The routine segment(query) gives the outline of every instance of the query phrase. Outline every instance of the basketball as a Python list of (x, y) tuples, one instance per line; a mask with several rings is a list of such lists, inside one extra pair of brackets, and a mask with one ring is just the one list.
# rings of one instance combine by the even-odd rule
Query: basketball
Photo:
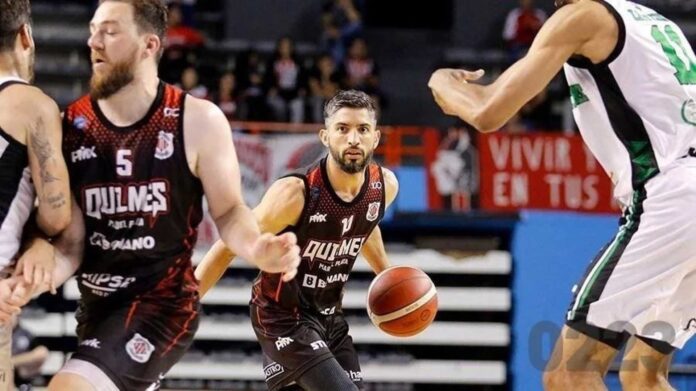
[(438, 299), (435, 286), (427, 274), (418, 268), (407, 266), (394, 266), (385, 270), (375, 277), (368, 290), (367, 308), (369, 316), (373, 324), (389, 335), (400, 337), (408, 337), (418, 334), (427, 328), (433, 321), (436, 315), (438, 306)]

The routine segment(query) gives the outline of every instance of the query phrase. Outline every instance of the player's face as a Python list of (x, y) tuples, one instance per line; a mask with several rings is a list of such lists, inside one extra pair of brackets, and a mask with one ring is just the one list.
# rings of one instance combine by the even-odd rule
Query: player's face
[(320, 133), (322, 141), (329, 149), (331, 157), (341, 168), (344, 172), (352, 174), (362, 172), (370, 162), (374, 151), (379, 142), (380, 131), (376, 129), (375, 117), (366, 109), (341, 108), (327, 120), (327, 129), (323, 129)]
[(133, 7), (128, 3), (106, 1), (100, 5), (90, 23), (90, 37), (87, 43), (91, 50), (91, 57), (93, 73), (90, 82), (91, 94), (96, 99), (105, 99), (119, 91), (134, 80), (138, 59), (143, 58), (143, 42), (133, 18)]

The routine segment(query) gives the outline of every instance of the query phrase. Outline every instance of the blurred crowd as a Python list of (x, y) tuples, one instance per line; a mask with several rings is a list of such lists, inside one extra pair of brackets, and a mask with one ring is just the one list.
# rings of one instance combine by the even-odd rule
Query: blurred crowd
[(379, 85), (379, 67), (369, 50), (368, 44), (363, 36), (363, 24), (360, 10), (352, 0), (331, 0), (324, 4), (321, 19), (322, 32), (317, 43), (319, 55), (303, 56), (298, 54), (292, 37), (279, 37), (272, 55), (265, 54), (253, 48), (243, 51), (220, 67), (206, 67), (199, 60), (207, 56), (206, 37), (194, 26), (191, 14), (193, 5), (190, 0), (188, 4), (173, 1), (169, 6), (169, 25), (164, 55), (160, 64), (160, 75), (166, 81), (177, 85), (194, 96), (210, 100), (218, 104), (229, 119), (241, 120), (315, 123), (323, 121), (323, 103), (341, 89), (358, 89), (366, 92), (375, 98), (378, 103), (384, 104), (384, 96)]

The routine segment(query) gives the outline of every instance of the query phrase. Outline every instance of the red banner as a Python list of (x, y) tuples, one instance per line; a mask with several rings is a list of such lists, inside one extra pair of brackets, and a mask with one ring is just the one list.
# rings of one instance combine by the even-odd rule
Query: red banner
[(612, 198), (612, 184), (602, 168), (585, 146), (579, 135), (519, 134), (492, 133), (480, 135), (478, 141), (480, 153), (480, 201), (482, 209), (498, 211), (513, 211), (526, 208), (539, 209), (569, 210), (589, 212), (614, 212), (618, 210)]

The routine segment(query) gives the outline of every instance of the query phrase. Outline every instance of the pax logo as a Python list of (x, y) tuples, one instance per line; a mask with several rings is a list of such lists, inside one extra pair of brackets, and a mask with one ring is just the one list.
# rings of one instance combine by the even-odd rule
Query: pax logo
[(135, 361), (139, 363), (144, 363), (148, 361), (151, 355), (155, 349), (154, 345), (146, 338), (136, 332), (133, 337), (128, 341), (125, 347), (126, 351), (131, 358)]
[(293, 343), (294, 341), (292, 338), (288, 337), (278, 337), (278, 338), (275, 343), (277, 350), (279, 351)]
[(317, 213), (311, 216), (310, 217), (309, 222), (312, 223), (323, 223), (327, 221), (326, 218), (327, 214), (323, 214)]
[(89, 147), (81, 146), (79, 149), (71, 152), (71, 159), (73, 163), (80, 161), (90, 160), (98, 157), (95, 151), (96, 146)]

